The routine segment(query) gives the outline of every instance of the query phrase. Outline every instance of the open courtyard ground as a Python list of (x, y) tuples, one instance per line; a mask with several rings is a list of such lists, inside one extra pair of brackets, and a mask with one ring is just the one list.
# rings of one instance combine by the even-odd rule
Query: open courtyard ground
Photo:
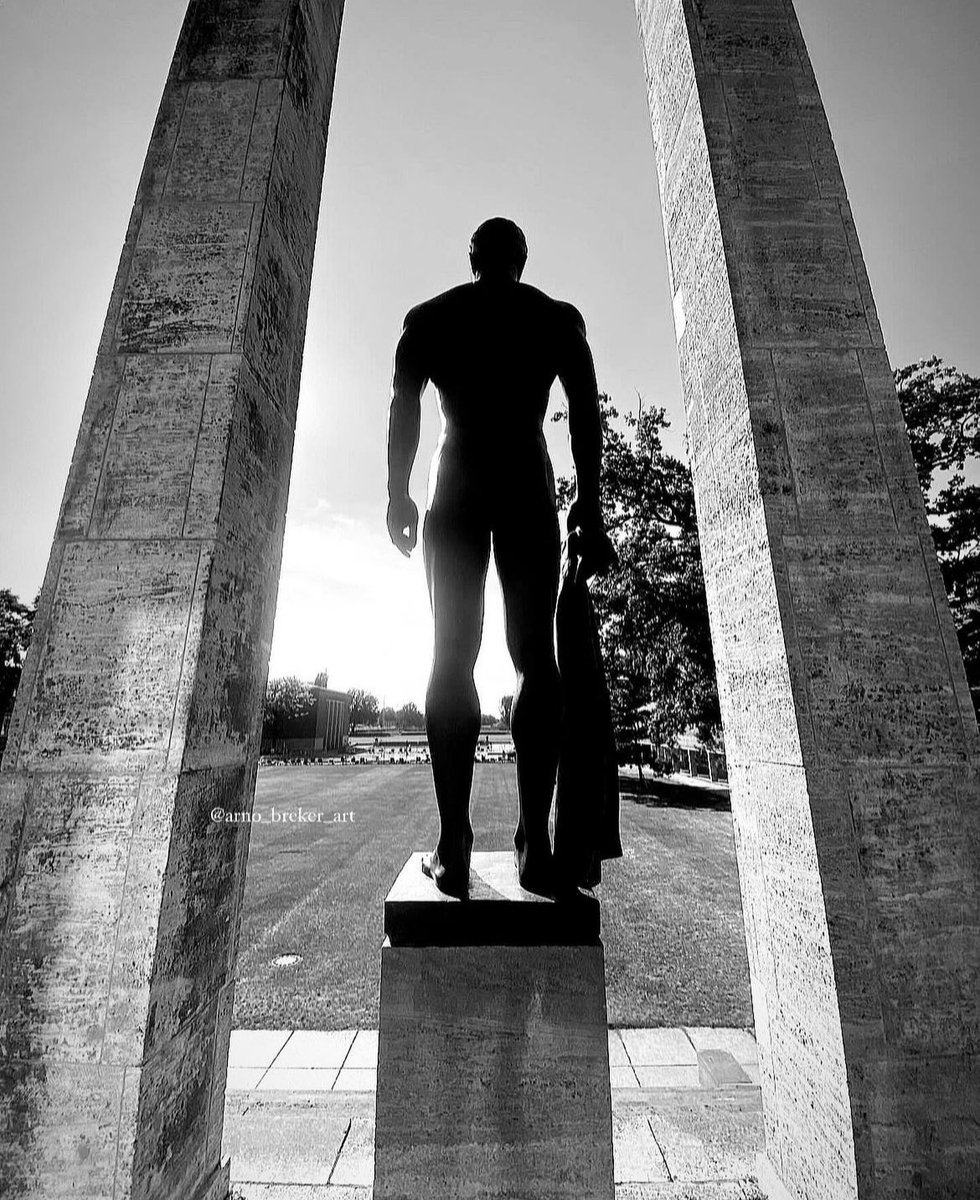
[[(234, 1023), (237, 1028), (376, 1029), (383, 899), (410, 852), (433, 846), (438, 827), (429, 767), (416, 765), (262, 767), (258, 776), (245, 894)], [(623, 859), (606, 864), (601, 893), (609, 1023), (615, 1026), (752, 1026), (752, 1015), (731, 820), (723, 791), (659, 782), (644, 796), (624, 794), (622, 808)], [(514, 765), (476, 765), (473, 792), (473, 820), (478, 850), (509, 850), (518, 808)]]

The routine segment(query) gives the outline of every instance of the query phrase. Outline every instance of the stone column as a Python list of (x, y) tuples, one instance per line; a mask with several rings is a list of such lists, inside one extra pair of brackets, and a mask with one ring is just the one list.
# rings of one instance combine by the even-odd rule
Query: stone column
[(86, 403), (0, 779), (0, 1192), (6, 1197), (216, 1198), (227, 1194), (227, 1171), (220, 1164), (224, 1085), (248, 825), (211, 818), (251, 809), (278, 576), (313, 252), (343, 0), (195, 0), (189, 8), (155, 124)]
[(827, 120), (791, 0), (637, 0), (658, 168), (711, 624), (723, 714), (761, 1064), (770, 1179), (776, 1177), (795, 1200), (972, 1196), (980, 1173), (978, 1036), (980, 953), (977, 727), (876, 312)]

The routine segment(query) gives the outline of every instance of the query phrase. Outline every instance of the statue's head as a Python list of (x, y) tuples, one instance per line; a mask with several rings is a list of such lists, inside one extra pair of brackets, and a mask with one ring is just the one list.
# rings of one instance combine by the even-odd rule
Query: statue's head
[(472, 235), (469, 251), (471, 267), (475, 278), (501, 278), (520, 279), (528, 254), (526, 239), (521, 229), (511, 220), (501, 217), (494, 217), (482, 223)]

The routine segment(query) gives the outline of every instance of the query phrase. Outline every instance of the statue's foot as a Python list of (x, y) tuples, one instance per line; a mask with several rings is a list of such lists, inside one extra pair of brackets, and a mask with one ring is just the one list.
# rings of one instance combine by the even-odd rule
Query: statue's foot
[(554, 863), (550, 847), (532, 851), (525, 847), (515, 849), (515, 860), (520, 884), (523, 889), (539, 895), (552, 897), (555, 893)]
[(444, 862), (440, 857), (437, 849), (430, 854), (424, 855), (422, 861), (422, 872), (432, 879), (441, 892), (460, 898), (464, 898), (468, 895), (469, 881), (469, 857), (455, 862)]

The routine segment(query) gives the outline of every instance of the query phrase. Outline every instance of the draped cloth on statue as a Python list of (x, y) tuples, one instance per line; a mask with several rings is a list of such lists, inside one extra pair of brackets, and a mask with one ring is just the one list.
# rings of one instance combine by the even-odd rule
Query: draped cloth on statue
[(619, 824), (618, 766), (608, 689), (601, 657), (596, 620), (588, 586), (584, 578), (576, 580), (578, 536), (574, 531), (566, 539), (556, 617), (557, 659), (562, 682), (563, 710), (556, 799), (554, 847), (556, 877), (562, 885), (592, 888), (601, 880), (601, 860), (623, 856)]

